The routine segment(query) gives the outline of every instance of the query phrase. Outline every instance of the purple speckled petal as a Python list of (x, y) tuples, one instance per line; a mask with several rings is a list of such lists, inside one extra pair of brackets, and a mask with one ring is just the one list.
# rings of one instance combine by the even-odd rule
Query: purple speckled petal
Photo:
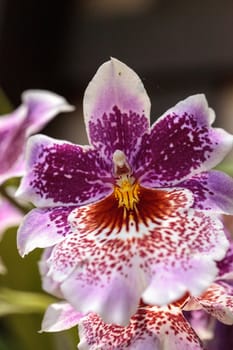
[(180, 308), (172, 306), (161, 308), (154, 306), (141, 305), (138, 309), (136, 313), (131, 319), (128, 327), (122, 327), (117, 325), (104, 323), (99, 316), (93, 313), (81, 318), (79, 322), (79, 330), (80, 342), (78, 346), (78, 350), (92, 350), (96, 349), (107, 350), (163, 350), (199, 350), (203, 349), (200, 340), (184, 317)]
[(229, 176), (219, 171), (209, 171), (196, 175), (185, 181), (180, 183), (179, 186), (184, 188), (188, 188), (193, 193), (194, 197), (194, 208), (205, 210), (213, 210), (221, 214), (233, 214), (233, 179)]
[(76, 310), (69, 304), (65, 302), (58, 302), (60, 303), (55, 303), (50, 305), (47, 309), (44, 316), (42, 323), (41, 331), (50, 332), (56, 332), (66, 330), (78, 324), (83, 315)]
[(62, 241), (67, 235), (71, 233), (70, 225), (66, 219), (74, 207), (58, 207), (56, 208), (42, 209), (34, 209), (29, 212), (24, 218), (19, 228), (17, 236), (17, 244), (19, 252), (22, 256), (27, 254), (36, 248), (42, 248), (49, 247), (57, 243)]
[(57, 140), (41, 135), (31, 136), (28, 142), (26, 175), (23, 179), (16, 195), (32, 202), (39, 207), (78, 205), (95, 201), (109, 194), (113, 190), (111, 170), (99, 156), (97, 151), (89, 147), (75, 145), (67, 142)]
[(151, 186), (155, 187), (175, 185), (188, 178), (201, 172), (206, 171), (217, 165), (231, 149), (233, 144), (233, 136), (221, 129), (213, 128), (210, 125), (213, 119), (213, 112), (208, 107), (206, 99), (204, 95), (194, 95), (179, 103), (173, 108), (167, 111), (152, 127), (151, 133), (143, 136), (141, 147), (135, 161), (135, 171), (136, 177), (141, 179), (141, 183), (146, 186)]
[(141, 137), (148, 129), (149, 125), (150, 105), (150, 101), (140, 79), (134, 71), (121, 62), (113, 58), (101, 66), (87, 88), (84, 97), (84, 111), (85, 121), (90, 143), (102, 152), (103, 156), (111, 162), (113, 153), (116, 149), (123, 150), (130, 162), (136, 150)]
[(18, 226), (22, 220), (23, 216), (23, 214), (16, 208), (4, 198), (0, 197), (0, 239), (5, 231), (9, 228), (14, 226)]
[(40, 130), (42, 128), (54, 117), (60, 112), (69, 111), (73, 109), (63, 98), (55, 94), (46, 91), (34, 90), (26, 91), (22, 96), (22, 105), (11, 114), (0, 117), (0, 150), (1, 148), (0, 161), (1, 166), (0, 173), (0, 183), (1, 183), (13, 176), (21, 176), (24, 171), (24, 159), (23, 154), (26, 140), (29, 135)]
[(202, 295), (196, 298), (191, 298), (185, 306), (186, 311), (187, 310), (203, 309), (221, 322), (229, 325), (233, 324), (233, 285), (223, 282), (218, 282), (212, 284)]

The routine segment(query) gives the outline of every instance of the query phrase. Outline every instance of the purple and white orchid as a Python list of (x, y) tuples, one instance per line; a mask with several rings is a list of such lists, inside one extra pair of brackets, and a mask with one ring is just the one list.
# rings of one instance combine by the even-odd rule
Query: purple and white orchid
[[(125, 350), (129, 349), (166, 350), (193, 350), (204, 349), (203, 345), (199, 338), (183, 314), (183, 310), (190, 310), (191, 304), (197, 301), (193, 298), (187, 295), (179, 302), (162, 307), (147, 305), (141, 303), (137, 311), (131, 318), (128, 326), (124, 327), (113, 324), (106, 324), (97, 314), (91, 313), (84, 315), (79, 312), (66, 302), (61, 302), (55, 303), (49, 306), (45, 314), (42, 324), (42, 331), (51, 332), (55, 332), (65, 330), (77, 325), (79, 326), (79, 333), (80, 341), (78, 349), (83, 350)], [(204, 294), (198, 297), (199, 306), (196, 304), (197, 309), (207, 311), (211, 316), (216, 318), (225, 324), (233, 324), (233, 287), (221, 287), (213, 283)], [(207, 330), (203, 329), (202, 332), (205, 331), (205, 337)]]
[(219, 163), (232, 148), (233, 136), (221, 129), (213, 128), (214, 112), (209, 108), (204, 95), (191, 96), (168, 111), (149, 128), (150, 101), (142, 83), (136, 73), (118, 60), (112, 59), (101, 66), (87, 88), (84, 97), (84, 115), (90, 146), (81, 146), (39, 135), (31, 137), (28, 143), (26, 175), (21, 182), (18, 195), (37, 206), (25, 218), (18, 232), (18, 248), (21, 255), (25, 255), (37, 247), (44, 248), (49, 247), (44, 263), (44, 289), (55, 294), (61, 294), (79, 312), (97, 314), (106, 322), (125, 326), (137, 311), (139, 301), (159, 308), (175, 302), (188, 293), (195, 297), (201, 295), (214, 280), (218, 272), (216, 261), (223, 259), (229, 246), (221, 222), (216, 214), (222, 213), (233, 214), (233, 180), (221, 172), (209, 170)]
[[(61, 302), (55, 303), (49, 306), (45, 314), (42, 324), (42, 331), (51, 332), (55, 332), (65, 330), (77, 325), (79, 326), (79, 332), (80, 342), (78, 346), (79, 350), (126, 350), (130, 349), (163, 350), (191, 350), (204, 349), (204, 346), (200, 340), (210, 340), (214, 335), (214, 320), (218, 320), (224, 324), (229, 325), (233, 325), (233, 293), (232, 274), (230, 277), (230, 270), (232, 273), (232, 259), (228, 259), (232, 254), (233, 250), (231, 245), (228, 251), (228, 255), (221, 262), (224, 268), (220, 268), (218, 276), (214, 283), (199, 297), (193, 297), (187, 294), (179, 301), (164, 307), (146, 305), (141, 302), (135, 315), (131, 317), (129, 325), (125, 327), (104, 323), (97, 314), (91, 313), (84, 315), (79, 312), (66, 302)], [(184, 317), (191, 315), (190, 322)], [(186, 311), (185, 316), (183, 311)], [(226, 274), (226, 267), (228, 271)]]
[[(6, 115), (0, 117), (0, 187), (7, 180), (13, 177), (22, 176), (25, 170), (25, 161), (24, 154), (26, 142), (29, 136), (33, 133), (37, 132), (41, 129), (53, 118), (60, 112), (70, 111), (74, 108), (68, 104), (64, 98), (50, 92), (41, 90), (28, 90), (23, 93), (22, 98), (22, 104), (14, 111), (10, 114)], [(18, 226), (23, 218), (23, 213), (17, 208), (12, 205), (7, 198), (0, 196), (0, 239), (7, 228), (14, 226)], [(1, 269), (3, 269), (3, 265), (1, 265)]]

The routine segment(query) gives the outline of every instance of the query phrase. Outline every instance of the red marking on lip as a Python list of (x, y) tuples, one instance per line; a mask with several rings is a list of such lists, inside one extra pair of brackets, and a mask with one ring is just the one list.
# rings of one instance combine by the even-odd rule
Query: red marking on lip
[(148, 227), (150, 223), (159, 223), (159, 221), (167, 219), (176, 215), (178, 209), (187, 206), (188, 199), (183, 190), (174, 190), (168, 191), (157, 189), (149, 189), (139, 186), (139, 192), (138, 194), (139, 200), (137, 204), (134, 208), (128, 210), (123, 206), (119, 207), (119, 203), (114, 194), (114, 193), (102, 200), (89, 206), (88, 209), (84, 208), (79, 208), (76, 215), (76, 218), (81, 220), (81, 222), (87, 221), (84, 219), (88, 216), (87, 225), (85, 229), (98, 235), (104, 230), (107, 237), (111, 235), (112, 231), (115, 230), (115, 233), (120, 233), (123, 227), (129, 233), (132, 225), (137, 232), (141, 231), (139, 227), (141, 223)]

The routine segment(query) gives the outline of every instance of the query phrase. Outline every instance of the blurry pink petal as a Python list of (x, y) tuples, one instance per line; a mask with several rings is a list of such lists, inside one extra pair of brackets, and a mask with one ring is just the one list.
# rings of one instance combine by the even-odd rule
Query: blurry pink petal
[(90, 143), (97, 149), (101, 151), (102, 156), (110, 161), (115, 150), (119, 149), (124, 152), (130, 161), (137, 148), (137, 144), (140, 140), (140, 137), (149, 129), (150, 105), (150, 101), (148, 96), (140, 79), (135, 72), (126, 65), (116, 59), (112, 59), (101, 66), (94, 77), (89, 84), (85, 92), (84, 99), (84, 111), (85, 121)]
[(41, 90), (26, 90), (22, 95), (22, 100), (23, 104), (27, 107), (27, 114), (26, 118), (27, 122), (27, 136), (37, 132), (43, 128), (46, 124), (58, 114), (64, 112), (70, 112), (74, 110), (74, 107), (69, 104), (64, 98), (56, 94), (49, 91)]
[(41, 331), (50, 332), (56, 332), (64, 330), (71, 328), (76, 325), (77, 325), (80, 319), (83, 315), (72, 308), (68, 303), (64, 302), (58, 302), (60, 303), (55, 303), (50, 305), (46, 311), (43, 319), (42, 324)]
[(11, 203), (2, 197), (0, 197), (0, 239), (5, 231), (9, 228), (14, 226), (18, 226), (22, 220), (23, 216), (22, 212), (18, 211), (20, 210), (16, 208)]
[(22, 97), (22, 105), (16, 109), (13, 113), (4, 116), (0, 118), (0, 150), (1, 148), (0, 161), (1, 166), (0, 173), (0, 184), (11, 177), (16, 176), (21, 176), (24, 172), (24, 159), (23, 154), (26, 140), (29, 135), (40, 130), (53, 118), (59, 113), (72, 110), (73, 108), (69, 105), (65, 99), (55, 94), (45, 91), (35, 90), (25, 91)]
[(73, 205), (79, 205), (95, 201), (107, 195), (113, 191), (111, 170), (99, 156), (97, 151), (87, 147), (75, 145), (67, 142), (57, 140), (41, 135), (36, 135), (29, 139), (27, 150), (27, 174), (23, 179), (16, 195), (29, 200), (34, 204), (40, 207), (46, 206)]

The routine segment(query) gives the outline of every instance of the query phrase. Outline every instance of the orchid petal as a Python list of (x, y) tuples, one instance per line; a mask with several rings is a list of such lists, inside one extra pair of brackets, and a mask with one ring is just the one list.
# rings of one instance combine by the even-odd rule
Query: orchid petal
[(68, 303), (64, 302), (58, 302), (60, 303), (55, 303), (50, 305), (47, 309), (44, 316), (42, 323), (41, 331), (44, 332), (56, 332), (69, 329), (78, 324), (78, 323), (83, 315), (71, 307)]
[(233, 214), (233, 179), (229, 176), (219, 171), (209, 171), (196, 175), (185, 181), (179, 184), (180, 187), (187, 188), (194, 194), (194, 207), (198, 209), (205, 210), (212, 210), (218, 213)]
[(9, 228), (14, 226), (18, 226), (22, 220), (23, 216), (21, 212), (16, 208), (8, 201), (5, 199), (1, 197), (0, 198), (0, 224), (1, 222), (0, 229), (0, 239), (5, 231)]
[(103, 156), (111, 161), (113, 153), (117, 149), (122, 150), (127, 156), (129, 161), (137, 149), (136, 143), (149, 127), (150, 101), (139, 77), (134, 71), (118, 60), (113, 58), (101, 66), (87, 88), (84, 97), (84, 113), (86, 126), (90, 143), (97, 149), (101, 150)]
[(209, 314), (202, 309), (200, 310), (196, 310), (191, 312), (190, 314), (189, 321), (192, 327), (198, 335), (201, 340), (204, 341), (208, 341), (214, 338), (214, 330), (216, 322), (216, 320)]
[(229, 234), (227, 234), (227, 238), (229, 239), (229, 243), (230, 243), (229, 247), (225, 256), (221, 261), (218, 261), (217, 265), (219, 270), (218, 277), (219, 279), (226, 280), (233, 280), (233, 241)]
[(1, 150), (0, 161), (1, 165), (0, 174), (0, 184), (11, 177), (24, 175), (24, 161), (23, 154), (26, 140), (29, 135), (40, 130), (42, 128), (53, 118), (60, 112), (69, 111), (73, 109), (63, 98), (55, 94), (40, 90), (31, 90), (25, 92), (22, 96), (22, 105), (11, 114), (0, 117), (0, 146)]
[(194, 95), (179, 103), (174, 107), (167, 111), (152, 127), (151, 133), (144, 136), (139, 153), (135, 162), (136, 176), (141, 179), (142, 185), (156, 187), (176, 185), (181, 181), (185, 180), (189, 177), (210, 169), (218, 164), (226, 155), (231, 150), (233, 143), (233, 136), (221, 129), (213, 128), (209, 125), (212, 120), (212, 109), (210, 113), (206, 99), (204, 95)]
[(42, 248), (49, 247), (60, 242), (65, 239), (65, 237), (71, 233), (70, 225), (67, 220), (67, 218), (73, 208), (71, 207), (56, 207), (58, 208), (40, 209), (34, 209), (29, 212), (24, 218), (19, 228), (17, 238), (17, 244), (19, 253), (23, 256), (27, 254), (36, 248)]
[(34, 204), (40, 207), (50, 207), (85, 204), (99, 199), (109, 194), (112, 190), (112, 176), (110, 170), (98, 155), (98, 152), (90, 148), (76, 145), (66, 142), (57, 140), (41, 135), (31, 136), (28, 142), (27, 151), (27, 174), (23, 179), (16, 195), (30, 201)]
[(60, 285), (61, 284), (56, 281), (54, 281), (52, 277), (48, 275), (49, 269), (48, 260), (53, 250), (53, 247), (45, 248), (42, 254), (41, 259), (39, 262), (39, 269), (42, 279), (42, 288), (47, 292), (59, 298), (64, 298), (62, 291), (61, 293)]
[(42, 90), (26, 90), (22, 95), (22, 100), (23, 104), (27, 106), (27, 115), (26, 119), (27, 123), (27, 137), (33, 133), (37, 132), (41, 129), (52, 119), (58, 114), (64, 112), (70, 112), (74, 110), (74, 107), (69, 104), (64, 98), (54, 93), (48, 91)]
[(228, 247), (228, 242), (222, 230), (222, 223), (214, 219), (209, 215), (188, 208), (192, 203), (189, 190), (152, 190), (140, 188), (142, 206), (137, 205), (137, 214), (125, 215), (124, 208), (120, 208), (113, 194), (98, 203), (74, 209), (69, 218), (74, 232), (54, 248), (50, 258), (50, 275), (56, 281), (61, 282), (61, 289), (66, 299), (83, 313), (96, 312), (100, 314), (106, 322), (126, 324), (132, 314), (136, 311), (136, 307), (141, 295), (146, 303), (162, 305), (172, 302), (180, 298), (185, 292), (189, 291), (194, 295), (199, 295), (212, 283), (217, 274), (217, 270), (215, 260), (221, 260), (224, 256)]
[(203, 348), (198, 337), (183, 316), (180, 309), (175, 307), (163, 308), (144, 306), (140, 306), (136, 314), (131, 319), (129, 325), (126, 327), (110, 324), (105, 324), (97, 314), (90, 314), (80, 320), (79, 327), (80, 342), (78, 348), (80, 350), (92, 350), (96, 349), (107, 350), (140, 350), (144, 349), (149, 350), (199, 350)]
[(213, 283), (200, 297), (191, 299), (186, 306), (186, 310), (198, 309), (202, 308), (214, 317), (223, 323), (229, 325), (233, 324), (233, 286), (229, 284), (223, 282)]

